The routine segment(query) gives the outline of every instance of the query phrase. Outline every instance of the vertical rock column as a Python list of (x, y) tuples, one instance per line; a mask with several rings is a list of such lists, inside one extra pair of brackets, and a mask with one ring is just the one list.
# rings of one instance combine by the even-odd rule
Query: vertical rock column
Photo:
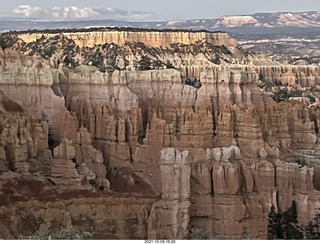
[(190, 203), (189, 199), (190, 197), (190, 173), (191, 169), (187, 159), (188, 155), (188, 151), (179, 152), (173, 148), (166, 148), (161, 151), (160, 167), (162, 179), (162, 196), (161, 200), (155, 203), (152, 208), (148, 222), (148, 239), (185, 239), (188, 235), (189, 211)]
[(54, 158), (51, 167), (51, 175), (50, 180), (61, 188), (69, 188), (77, 189), (81, 188), (81, 183), (85, 176), (79, 174), (78, 170), (76, 168), (76, 164), (72, 160), (75, 156), (75, 149), (72, 144), (72, 141), (64, 138), (59, 146), (54, 148), (53, 154)]

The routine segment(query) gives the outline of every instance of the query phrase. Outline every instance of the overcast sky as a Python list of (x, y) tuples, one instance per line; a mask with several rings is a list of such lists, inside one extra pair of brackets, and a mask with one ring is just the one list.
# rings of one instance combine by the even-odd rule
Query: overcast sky
[(290, 11), (294, 12), (309, 11), (320, 11), (320, 0), (265, 0), (263, 1), (257, 0), (166, 0), (2, 0), (0, 12), (0, 18), (29, 19), (65, 20), (72, 19), (116, 19), (136, 21), (143, 20), (172, 20), (185, 19), (208, 18), (216, 18), (225, 15), (237, 15), (250, 14), (258, 12), (285, 12)]

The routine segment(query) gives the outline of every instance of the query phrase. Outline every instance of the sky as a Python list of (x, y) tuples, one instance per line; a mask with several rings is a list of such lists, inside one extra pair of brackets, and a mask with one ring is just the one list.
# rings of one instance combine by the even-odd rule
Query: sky
[(164, 20), (203, 19), (210, 19), (217, 18), (224, 15), (240, 15), (267, 12), (292, 12), (315, 11), (320, 11), (320, 0), (266, 0), (262, 1), (258, 0), (160, 0), (6, 0), (0, 0), (6, 3), (1, 5), (0, 14), (0, 19), (32, 19), (56, 21), (61, 20), (107, 19), (111, 19), (133, 21), (157, 21)]

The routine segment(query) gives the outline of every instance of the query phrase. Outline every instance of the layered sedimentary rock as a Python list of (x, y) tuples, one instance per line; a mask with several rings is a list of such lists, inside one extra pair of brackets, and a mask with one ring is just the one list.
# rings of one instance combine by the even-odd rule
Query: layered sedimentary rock
[[(205, 32), (171, 31), (167, 32), (163, 31), (136, 31), (134, 32), (130, 31), (104, 30), (99, 31), (89, 32), (78, 32), (67, 33), (69, 32), (61, 33), (65, 36), (75, 41), (75, 43), (81, 47), (85, 46), (90, 47), (97, 44), (114, 43), (119, 45), (123, 45), (127, 42), (140, 42), (144, 43), (149, 46), (158, 47), (162, 46), (163, 48), (168, 47), (173, 43), (178, 43), (189, 44), (194, 43), (198, 41), (204, 41), (217, 46), (225, 45), (226, 46), (236, 46), (236, 42), (234, 39), (230, 39), (227, 33), (219, 32), (215, 33)], [(27, 43), (32, 42), (44, 36), (55, 36), (58, 34), (36, 33), (32, 34), (26, 33), (28, 34), (20, 34), (17, 36)]]
[(285, 66), (263, 67), (259, 67), (257, 70), (266, 80), (274, 82), (275, 81), (279, 81), (283, 84), (294, 85), (298, 85), (302, 87), (311, 87), (316, 85), (320, 85), (320, 78), (319, 76), (320, 72), (319, 67), (315, 66), (301, 66), (287, 65)]
[(55, 195), (60, 197), (58, 201), (54, 195), (47, 194), (44, 199), (13, 203), (9, 205), (0, 207), (0, 211), (1, 221), (0, 226), (1, 238), (8, 239), (18, 239), (22, 235), (28, 235), (35, 231), (35, 227), (43, 223), (43, 220), (52, 223), (53, 229), (59, 230), (61, 226), (66, 227), (72, 225), (82, 230), (91, 232), (94, 239), (147, 239), (147, 226), (148, 214), (155, 199), (149, 198), (144, 198), (119, 196), (115, 197), (109, 196), (99, 197), (95, 195), (81, 195), (81, 192), (69, 192), (69, 197)]
[(81, 186), (81, 182), (84, 177), (79, 175), (78, 171), (75, 166), (75, 163), (71, 161), (75, 156), (75, 150), (73, 146), (72, 147), (72, 142), (67, 139), (63, 139), (60, 145), (54, 148), (53, 161), (51, 167), (51, 179), (54, 183), (60, 187), (66, 187), (71, 188), (74, 184), (77, 188)]
[(161, 200), (155, 203), (152, 207), (149, 219), (148, 220), (148, 239), (186, 239), (188, 236), (189, 214), (190, 200), (189, 202), (190, 194), (190, 165), (187, 160), (188, 152), (186, 151), (180, 153), (179, 151), (172, 148), (166, 148), (161, 151), (160, 168), (162, 179), (162, 196)]
[[(1, 212), (3, 216), (14, 209), (9, 207), (11, 201), (20, 206), (31, 197), (41, 196), (41, 208), (50, 201), (44, 197), (47, 191), (55, 190), (61, 193), (57, 198), (62, 198), (67, 189), (98, 192), (81, 201), (78, 209), (63, 200), (55, 219), (51, 214), (42, 213), (36, 216), (46, 221), (56, 221), (57, 225), (82, 225), (89, 228), (83, 221), (88, 218), (101, 237), (120, 238), (156, 238), (180, 239), (189, 238), (192, 230), (200, 229), (223, 238), (241, 239), (248, 234), (260, 239), (267, 238), (267, 216), (272, 206), (283, 211), (290, 207), (293, 200), (297, 203), (299, 223), (306, 225), (313, 217), (320, 205), (319, 187), (320, 171), (317, 158), (320, 114), (299, 101), (276, 103), (270, 98), (270, 94), (258, 87), (258, 80), (279, 81), (304, 86), (318, 82), (317, 68), (287, 66), (283, 68), (266, 65), (275, 63), (265, 58), (260, 59), (257, 55), (247, 55), (237, 48), (229, 47), (230, 55), (240, 59), (217, 64), (206, 61), (207, 53), (193, 54), (184, 51), (176, 62), (178, 69), (163, 69), (143, 71), (124, 70), (102, 73), (97, 68), (81, 65), (74, 67), (55, 66), (42, 59), (24, 56), (14, 51), (1, 51), (0, 108), (3, 115), (0, 125), (0, 166), (2, 194), (6, 195)], [(103, 217), (108, 208), (92, 203), (104, 194), (110, 194), (109, 187), (115, 195), (125, 191), (125, 207), (140, 214), (133, 216), (121, 215), (118, 219)], [(14, 186), (21, 174), (8, 172), (8, 161), (12, 161), (28, 182), (42, 182), (33, 192), (17, 191)], [(134, 207), (128, 203), (130, 194), (137, 194), (151, 199), (147, 207)], [(1, 221), (4, 239), (11, 237)], [(187, 79), (202, 84), (196, 88)], [(30, 210), (31, 217), (35, 215), (35, 210)], [(105, 229), (111, 235), (102, 235)], [(22, 219), (15, 219), (16, 223), (22, 223)], [(130, 229), (130, 222), (137, 230)], [(115, 211), (123, 211), (119, 205)], [(19, 228), (14, 227), (14, 236)], [(198, 58), (193, 66), (190, 62)], [(117, 229), (109, 231), (108, 226)], [(62, 218), (62, 212), (68, 217)], [(190, 63), (183, 64), (183, 59)]]
[[(103, 116), (120, 116), (120, 118), (105, 120), (104, 128), (97, 131), (110, 131), (108, 135), (114, 135), (114, 139), (108, 136), (103, 139), (100, 133), (93, 133), (97, 144), (104, 153), (107, 165), (110, 170), (111, 188), (123, 191), (140, 191), (141, 181), (152, 185), (152, 189), (162, 192), (163, 188), (162, 168), (159, 159), (163, 148), (172, 147), (188, 151), (191, 164), (196, 168), (207, 167), (204, 174), (197, 177), (197, 181), (207, 181), (206, 185), (191, 190), (190, 225), (195, 228), (202, 228), (223, 238), (242, 238), (245, 233), (250, 233), (256, 238), (266, 238), (267, 215), (272, 204), (281, 210), (289, 208), (292, 200), (301, 201), (301, 196), (311, 193), (307, 206), (312, 210), (300, 218), (301, 223), (307, 224), (307, 219), (315, 213), (317, 195), (313, 189), (305, 187), (302, 194), (298, 187), (288, 191), (287, 187), (295, 181), (293, 177), (282, 176), (283, 180), (280, 186), (276, 177), (287, 168), (296, 178), (305, 174), (303, 170), (296, 171), (296, 166), (282, 162), (276, 168), (274, 164), (279, 156), (279, 148), (286, 151), (295, 148), (315, 149), (317, 134), (306, 105), (295, 101), (277, 105), (254, 84), (258, 78), (258, 73), (226, 68), (201, 72), (202, 87), (198, 90), (174, 80), (153, 80), (151, 75), (149, 83), (142, 79), (132, 79), (127, 82), (130, 94), (135, 94), (135, 106), (127, 106), (127, 112), (121, 105), (116, 109), (103, 109)], [(102, 101), (99, 96), (90, 99), (90, 106), (85, 102), (81, 105), (84, 109), (75, 109), (78, 118), (87, 118), (85, 124), (91, 128), (100, 128), (100, 115), (89, 107)], [(127, 116), (129, 112), (138, 118), (135, 123), (136, 132), (133, 136), (129, 127), (121, 125), (121, 114)], [(173, 215), (180, 207), (161, 201), (153, 209), (152, 216), (160, 216), (165, 205)], [(215, 147), (226, 147), (221, 152), (222, 158), (217, 157), (214, 161), (206, 154), (206, 150)], [(186, 238), (186, 235), (169, 233), (163, 229), (162, 236)], [(150, 224), (150, 236), (160, 238), (160, 232), (153, 231), (156, 227)], [(183, 226), (183, 221), (172, 218), (171, 228), (179, 223)], [(259, 158), (264, 150), (268, 156), (260, 164)], [(233, 149), (227, 149), (232, 144), (238, 150), (235, 154)], [(299, 205), (299, 212), (303, 212), (304, 205)], [(198, 192), (209, 191), (205, 197)], [(128, 168), (134, 173), (124, 172), (124, 168)], [(71, 109), (78, 103), (73, 99)], [(128, 138), (134, 138), (132, 144)], [(103, 144), (112, 146), (103, 148)], [(281, 158), (287, 158), (286, 152)], [(118, 187), (120, 178), (122, 187)], [(229, 233), (231, 224), (233, 232)], [(69, 84), (69, 92), (73, 89)], [(238, 155), (234, 160), (233, 154)], [(140, 110), (135, 109), (138, 104)], [(119, 105), (115, 103), (113, 108)], [(86, 111), (82, 115), (80, 111)], [(282, 199), (280, 204), (278, 199)]]
[[(18, 53), (7, 49), (4, 51), (0, 51), (0, 55), (2, 59), (2, 75), (0, 83), (0, 89), (5, 95), (9, 99), (13, 101), (21, 107), (25, 115), (29, 116), (35, 119), (47, 120), (49, 124), (49, 133), (53, 141), (59, 142), (66, 136), (71, 139), (76, 140), (77, 126), (76, 118), (68, 112), (64, 105), (64, 98), (55, 94), (54, 90), (51, 87), (61, 79), (63, 79), (63, 75), (59, 74), (58, 70), (50, 68), (50, 66), (40, 60), (29, 57), (22, 56)], [(61, 123), (62, 119), (65, 124)]]
[[(167, 63), (181, 70), (184, 78), (193, 77), (200, 78), (200, 74), (204, 68), (216, 64), (223, 64), (248, 71), (254, 70), (264, 79), (270, 82), (279, 82), (293, 86), (310, 87), (315, 85), (319, 85), (320, 80), (319, 75), (319, 67), (302, 65), (300, 66), (284, 64), (274, 61), (258, 53), (250, 53), (237, 49), (233, 42), (226, 33), (194, 32), (156, 32), (158, 31), (131, 32), (127, 30), (116, 31), (108, 30), (101, 31), (61, 33), (63, 34), (47, 33), (19, 34), (16, 43), (9, 42), (13, 49), (18, 50), (26, 54), (33, 55), (39, 55), (50, 60), (49, 65), (58, 67), (59, 63), (64, 63), (68, 65), (77, 66), (82, 64), (95, 66), (105, 71), (112, 72), (116, 70), (136, 70), (141, 68), (138, 64), (142, 57), (145, 56), (151, 59), (151, 67), (155, 69), (166, 67)], [(108, 75), (103, 75), (95, 74), (96, 81), (101, 80), (102, 75), (106, 80)], [(45, 73), (44, 71), (39, 76), (44, 77)], [(41, 82), (41, 78), (34, 82)], [(3, 62), (0, 57), (0, 63), (5, 63)], [(21, 43), (22, 40), (27, 43)], [(53, 78), (56, 79), (56, 73)], [(89, 76), (84, 72), (85, 76)]]
[[(101, 152), (93, 148), (91, 144), (90, 134), (83, 128), (79, 128), (77, 118), (66, 109), (60, 88), (54, 85), (65, 78), (63, 72), (51, 68), (45, 62), (41, 63), (40, 60), (29, 57), (22, 56), (15, 52), (8, 50), (1, 53), (2, 57), (2, 70), (1, 87), (3, 95), (2, 102), (3, 111), (5, 114), (9, 112), (19, 114), (23, 113), (26, 117), (20, 118), (20, 115), (6, 117), (8, 116), (3, 115), (2, 138), (6, 159), (16, 167), (20, 171), (28, 174), (31, 159), (39, 160), (38, 158), (52, 162), (49, 171), (54, 183), (66, 187), (81, 187), (83, 185), (90, 186), (89, 181), (94, 179), (97, 185), (109, 189), (109, 182), (105, 177), (107, 172), (104, 165)], [(58, 181), (63, 181), (63, 177), (67, 182), (55, 182)], [(74, 161), (78, 158), (78, 165)], [(57, 147), (61, 141), (63, 143)], [(54, 151), (50, 152), (49, 148)]]
[(48, 153), (48, 126), (46, 122), (31, 120), (29, 118), (17, 116), (8, 116), (1, 115), (0, 125), (2, 130), (0, 137), (1, 144), (0, 145), (1, 159), (8, 161), (12, 167), (16, 167), (19, 172), (27, 173), (29, 169), (29, 165), (27, 162), (27, 158), (32, 158), (43, 155)]
[(95, 180), (98, 185), (106, 189), (110, 189), (110, 182), (106, 179), (107, 171), (104, 162), (102, 152), (96, 149), (92, 145), (92, 141), (90, 133), (88, 132), (86, 128), (80, 127), (79, 131), (77, 135), (77, 142), (74, 146), (75, 150), (75, 156), (74, 158), (76, 162), (80, 164), (79, 169), (80, 174), (86, 175), (86, 179), (90, 184), (90, 180)]

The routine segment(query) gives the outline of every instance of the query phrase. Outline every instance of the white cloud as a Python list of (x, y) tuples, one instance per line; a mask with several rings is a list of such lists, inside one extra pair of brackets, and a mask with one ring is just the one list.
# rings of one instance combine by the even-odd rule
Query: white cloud
[(85, 7), (81, 8), (76, 6), (62, 7), (44, 8), (35, 6), (25, 5), (21, 5), (16, 8), (11, 12), (16, 16), (30, 18), (42, 19), (55, 20), (63, 20), (95, 19), (100, 19), (107, 18), (127, 20), (145, 20), (156, 19), (156, 15), (150, 12), (136, 11), (130, 12), (126, 10), (112, 8), (108, 7), (108, 8)]
[(152, 12), (136, 11), (132, 11), (131, 14), (132, 19), (137, 20), (152, 20), (157, 18), (157, 16)]
[(21, 5), (19, 6), (13, 10), (13, 13), (17, 15), (28, 17), (37, 17), (43, 15), (47, 15), (48, 13), (48, 9), (43, 9), (39, 7), (32, 7), (28, 5)]

